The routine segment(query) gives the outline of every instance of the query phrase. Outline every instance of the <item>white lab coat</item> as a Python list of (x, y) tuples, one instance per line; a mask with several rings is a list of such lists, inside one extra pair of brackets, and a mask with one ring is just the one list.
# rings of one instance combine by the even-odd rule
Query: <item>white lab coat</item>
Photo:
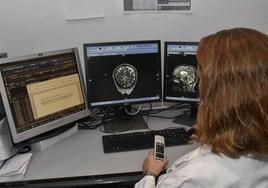
[(167, 169), (167, 173), (159, 177), (156, 187), (155, 184), (155, 178), (152, 176), (146, 176), (137, 183), (136, 182), (135, 188), (209, 188), (268, 188), (268, 155), (264, 155), (256, 158), (249, 156), (242, 156), (236, 159), (221, 155), (214, 154), (209, 147), (199, 147), (176, 161), (171, 167)]

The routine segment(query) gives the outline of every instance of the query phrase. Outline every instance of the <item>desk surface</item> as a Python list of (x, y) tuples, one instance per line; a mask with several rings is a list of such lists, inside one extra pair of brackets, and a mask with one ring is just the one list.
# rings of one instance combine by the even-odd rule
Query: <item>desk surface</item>
[[(145, 157), (147, 156), (148, 150), (140, 150), (105, 154), (103, 151), (102, 142), (102, 137), (105, 133), (100, 132), (100, 129), (94, 130), (80, 130), (76, 133), (56, 144), (42, 151), (33, 151), (33, 156), (24, 179), (25, 181), (30, 180), (35, 180), (57, 178), (92, 176), (107, 174), (113, 174), (133, 172), (137, 172), (142, 170), (142, 164)], [(197, 145), (195, 144), (194, 144), (180, 146), (166, 147), (165, 152), (170, 165), (178, 158), (197, 147)], [(162, 129), (181, 125), (174, 124), (171, 120), (150, 117), (148, 123), (150, 129)]]

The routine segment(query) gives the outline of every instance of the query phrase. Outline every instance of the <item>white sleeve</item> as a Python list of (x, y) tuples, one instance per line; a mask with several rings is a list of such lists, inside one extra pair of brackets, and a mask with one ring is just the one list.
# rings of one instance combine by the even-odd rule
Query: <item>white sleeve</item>
[(153, 176), (144, 176), (139, 182), (135, 184), (135, 188), (155, 188), (155, 177)]

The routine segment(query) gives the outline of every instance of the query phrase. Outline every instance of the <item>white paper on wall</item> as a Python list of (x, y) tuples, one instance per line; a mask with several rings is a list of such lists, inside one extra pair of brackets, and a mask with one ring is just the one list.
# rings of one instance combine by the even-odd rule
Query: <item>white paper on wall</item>
[(71, 20), (86, 19), (103, 18), (104, 16), (104, 11), (103, 0), (63, 0), (63, 5), (65, 10), (66, 20)]

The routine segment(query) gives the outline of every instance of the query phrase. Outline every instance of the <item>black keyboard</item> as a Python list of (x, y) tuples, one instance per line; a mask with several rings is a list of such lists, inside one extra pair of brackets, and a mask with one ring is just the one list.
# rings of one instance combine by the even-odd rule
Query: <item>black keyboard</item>
[(138, 150), (144, 149), (153, 148), (154, 142), (154, 135), (160, 135), (165, 137), (165, 145), (166, 147), (170, 146), (183, 145), (191, 143), (191, 138), (189, 133), (183, 128), (175, 128), (173, 129), (166, 129), (154, 131), (138, 132), (129, 133), (112, 135), (106, 135), (102, 136), (102, 138), (104, 153), (108, 153), (125, 151)]

